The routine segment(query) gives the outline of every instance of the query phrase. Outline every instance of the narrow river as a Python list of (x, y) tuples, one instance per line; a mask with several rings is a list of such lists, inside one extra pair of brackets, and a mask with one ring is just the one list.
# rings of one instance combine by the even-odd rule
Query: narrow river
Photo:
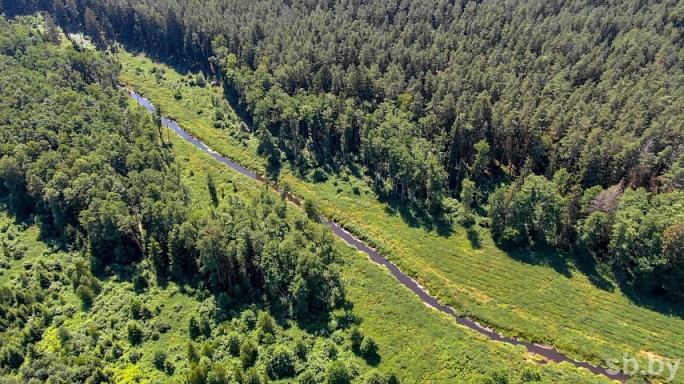
[[(385, 266), (398, 281), (420, 297), (425, 304), (454, 318), (457, 323), (486, 336), (492, 340), (510, 344), (524, 346), (529, 352), (540, 356), (549, 361), (558, 363), (567, 362), (577, 367), (585, 368), (597, 375), (603, 375), (611, 379), (626, 382), (631, 377), (622, 373), (616, 374), (609, 372), (606, 368), (595, 366), (586, 362), (578, 362), (564, 355), (550, 347), (503, 336), (496, 332), (483, 326), (471, 319), (459, 316), (452, 308), (440, 304), (437, 298), (432, 296), (413, 279), (404, 273), (394, 264), (345, 230), (339, 225), (321, 217), (321, 223), (329, 227), (333, 233), (358, 250), (367, 254), (373, 262)], [(186, 132), (174, 121), (162, 117), (162, 123), (174, 131), (183, 139), (232, 169), (245, 176), (263, 183), (263, 177), (222, 156)], [(150, 101), (130, 90), (126, 90), (132, 98), (151, 112), (154, 112), (154, 106)], [(288, 193), (287, 199), (300, 207), (301, 202), (294, 196)]]

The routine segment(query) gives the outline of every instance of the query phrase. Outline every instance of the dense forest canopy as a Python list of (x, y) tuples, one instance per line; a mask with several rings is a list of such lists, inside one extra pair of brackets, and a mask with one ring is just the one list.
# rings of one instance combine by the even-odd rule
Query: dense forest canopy
[[(155, 317), (159, 311), (139, 298), (112, 308), (96, 302), (106, 281), (128, 281), (139, 295), (172, 282), (198, 290), (197, 298), (215, 297), (213, 310), (200, 318), (191, 317), (188, 336), (196, 342), (208, 341), (214, 331), (215, 339), (198, 350), (192, 340), (187, 347), (191, 365), (186, 378), (190, 383), (226, 383), (233, 380), (261, 382), (253, 366), (263, 367), (270, 379), (295, 377), (314, 364), (317, 368), (303, 376), (325, 375), (325, 365), (335, 359), (324, 328), (305, 344), (294, 346), (280, 324), (300, 322), (307, 325), (326, 324), (333, 309), (340, 309), (348, 322), (337, 321), (338, 339), (354, 338), (353, 353), (371, 361), (378, 358), (376, 342), (354, 326), (353, 312), (347, 312), (345, 295), (338, 272), (337, 255), (330, 232), (288, 208), (286, 202), (266, 187), (254, 198), (218, 190), (211, 174), (204, 182), (212, 201), (208, 208), (192, 199), (160, 124), (138, 106), (132, 106), (127, 94), (118, 89), (118, 67), (110, 56), (65, 44), (49, 20), (22, 16), (10, 22), (0, 16), (0, 206), (3, 220), (0, 259), (4, 272), (34, 250), (17, 241), (24, 227), (34, 221), (40, 228), (41, 236), (54, 245), (36, 263), (25, 261), (22, 271), (2, 279), (0, 294), (0, 374), (30, 382), (93, 383), (112, 382), (112, 373), (101, 370), (106, 362), (124, 362), (122, 342), (126, 343), (131, 365), (143, 356), (134, 348), (171, 328)], [(73, 334), (60, 326), (58, 353), (42, 353), (37, 347), (48, 328), (65, 323), (64, 313), (74, 313), (65, 296), (76, 294), (86, 312), (98, 304), (85, 333)], [(232, 370), (211, 360), (211, 347), (224, 343), (229, 357), (243, 362)], [(156, 369), (172, 376), (176, 362), (164, 351), (153, 356)], [(335, 367), (345, 377), (352, 377), (340, 359)], [(231, 320), (218, 334), (213, 320)], [(6, 213), (11, 213), (20, 226), (5, 222)], [(109, 285), (107, 289), (124, 289), (125, 284)]]
[[(438, 184), (455, 188), (473, 165), (476, 142), (487, 140), (495, 163), (517, 174), (527, 160), (535, 172), (550, 176), (565, 167), (583, 187), (614, 185), (623, 180), (629, 185), (668, 191), (682, 186), (682, 30), (684, 14), (680, 1), (620, 2), (426, 1), (284, 1), (103, 1), (51, 0), (25, 6), (52, 10), (59, 23), (83, 26), (99, 40), (114, 38), (140, 46), (159, 55), (216, 70), (221, 66), (237, 99), (257, 124), (278, 136), (282, 148), (290, 150), (295, 159), (315, 166), (353, 158), (373, 162), (366, 139), (386, 118), (369, 121), (364, 115), (385, 103), (400, 110), (391, 114), (405, 124), (414, 140), (426, 140), (442, 171)], [(427, 180), (405, 181), (399, 171), (385, 175), (398, 194), (418, 188)], [(4, 6), (9, 12), (22, 6), (22, 2)]]
[[(143, 49), (161, 58), (204, 69), (207, 74), (225, 85), (227, 98), (262, 140), (262, 152), (276, 168), (283, 157), (304, 175), (310, 170), (363, 166), (378, 193), (437, 213), (458, 211), (467, 216), (463, 223), (472, 223), (473, 208), (488, 205), (490, 194), (502, 183), (489, 209), (494, 237), (507, 247), (543, 242), (565, 251), (589, 254), (615, 268), (620, 281), (655, 290), (665, 289), (674, 297), (682, 297), (681, 283), (664, 282), (677, 278), (682, 251), (671, 252), (662, 239), (679, 239), (681, 209), (651, 225), (643, 222), (647, 216), (631, 216), (627, 229), (622, 229), (620, 210), (630, 204), (631, 190), (646, 197), (641, 212), (650, 212), (649, 205), (680, 204), (684, 178), (684, 5), (679, 1), (448, 1), (227, 1), (32, 0), (3, 2), (4, 11), (11, 14), (43, 9), (50, 12), (58, 24), (87, 31), (103, 49), (115, 40)], [(648, 237), (648, 244), (624, 252), (624, 234), (636, 232)], [(542, 204), (543, 219), (525, 210), (546, 197), (554, 201)], [(531, 192), (547, 187), (541, 195)]]

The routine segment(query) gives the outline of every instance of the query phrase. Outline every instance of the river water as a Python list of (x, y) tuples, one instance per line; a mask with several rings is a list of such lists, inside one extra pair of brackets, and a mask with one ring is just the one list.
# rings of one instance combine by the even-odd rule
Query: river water
[[(329, 227), (334, 234), (358, 250), (368, 255), (373, 262), (386, 267), (393, 276), (403, 285), (412, 291), (427, 305), (454, 318), (457, 323), (485, 336), (494, 341), (523, 346), (531, 353), (541, 356), (546, 360), (558, 363), (566, 362), (578, 367), (587, 369), (596, 375), (603, 375), (611, 379), (626, 382), (630, 377), (622, 373), (616, 374), (609, 372), (606, 368), (595, 366), (589, 363), (576, 361), (564, 355), (550, 347), (513, 338), (503, 336), (495, 331), (485, 327), (473, 320), (458, 315), (453, 308), (442, 305), (437, 298), (432, 296), (412, 278), (405, 274), (394, 264), (382, 256), (376, 251), (352, 235), (337, 224), (321, 217), (320, 222)], [(213, 151), (205, 144), (193, 137), (185, 131), (176, 122), (162, 117), (162, 124), (176, 132), (180, 137), (235, 171), (245, 176), (260, 182), (264, 182), (264, 178), (252, 171), (245, 168)], [(131, 90), (126, 90), (130, 96), (149, 111), (154, 112), (154, 106), (150, 101)], [(300, 207), (301, 201), (293, 195), (288, 193), (286, 198), (290, 201)]]

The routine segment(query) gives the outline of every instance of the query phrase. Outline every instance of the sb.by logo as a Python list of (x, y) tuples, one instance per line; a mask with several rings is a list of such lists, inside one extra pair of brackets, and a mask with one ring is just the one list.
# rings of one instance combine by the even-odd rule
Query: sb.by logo
[(638, 374), (662, 377), (668, 382), (674, 380), (680, 364), (680, 359), (675, 359), (661, 358), (649, 353), (648, 361), (648, 365), (645, 369), (640, 367), (639, 361), (631, 357), (627, 353), (623, 353), (622, 360), (615, 358), (610, 358), (606, 360), (607, 370), (608, 374), (616, 375), (622, 372), (629, 375), (633, 375)]

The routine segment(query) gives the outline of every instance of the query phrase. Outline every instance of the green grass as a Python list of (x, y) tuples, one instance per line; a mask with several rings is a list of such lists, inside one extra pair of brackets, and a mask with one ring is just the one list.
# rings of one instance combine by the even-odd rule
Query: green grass
[[(323, 183), (315, 183), (299, 180), (284, 168), (281, 179), (288, 182), (297, 196), (316, 199), (325, 213), (374, 245), (443, 301), (463, 313), (495, 327), (503, 333), (550, 344), (575, 358), (601, 363), (606, 358), (620, 358), (624, 352), (643, 359), (650, 352), (668, 358), (679, 358), (684, 351), (684, 320), (676, 315), (670, 315), (638, 305), (618, 289), (604, 290), (597, 288), (586, 274), (574, 265), (551, 252), (532, 251), (509, 255), (495, 246), (486, 230), (478, 230), (479, 246), (474, 247), (465, 230), (455, 225), (453, 234), (445, 236), (416, 224), (416, 220), (408, 219), (387, 204), (378, 202), (376, 196), (365, 187), (365, 182), (350, 176), (336, 176)], [(263, 170), (263, 161), (256, 158), (253, 140), (243, 143), (235, 140), (228, 130), (213, 129), (209, 113), (196, 114), (198, 108), (211, 109), (211, 95), (223, 94), (219, 87), (208, 89), (184, 86), (182, 101), (174, 100), (172, 90), (181, 77), (163, 64), (153, 62), (143, 56), (132, 56), (125, 53), (120, 56), (124, 65), (123, 82), (132, 85), (174, 117), (191, 133), (219, 152), (258, 171)], [(158, 83), (150, 73), (153, 67), (166, 69), (166, 79)], [(681, 314), (681, 307), (672, 307)], [(677, 379), (684, 378), (682, 371)]]

